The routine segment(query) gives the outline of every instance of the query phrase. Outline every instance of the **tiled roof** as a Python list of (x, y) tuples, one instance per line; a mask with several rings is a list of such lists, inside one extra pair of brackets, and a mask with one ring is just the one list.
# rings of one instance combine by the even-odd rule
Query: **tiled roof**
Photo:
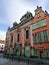
[(4, 40), (0, 40), (0, 44), (6, 42)]

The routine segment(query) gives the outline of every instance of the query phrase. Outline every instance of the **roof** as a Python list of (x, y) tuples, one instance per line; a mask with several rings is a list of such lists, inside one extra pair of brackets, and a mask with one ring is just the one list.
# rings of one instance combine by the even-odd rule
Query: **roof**
[(15, 22), (13, 23), (13, 27), (7, 29), (10, 31), (15, 30), (13, 29), (17, 29), (24, 24), (27, 23), (34, 18), (32, 14), (32, 13), (27, 11), (26, 14), (23, 15), (20, 20), (21, 21), (18, 25), (17, 22)]
[(0, 44), (4, 43), (5, 41), (4, 40), (0, 40)]

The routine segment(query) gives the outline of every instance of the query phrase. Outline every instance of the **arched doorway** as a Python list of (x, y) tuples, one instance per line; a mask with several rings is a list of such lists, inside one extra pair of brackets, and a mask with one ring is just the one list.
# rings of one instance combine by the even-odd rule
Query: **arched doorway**
[(40, 58), (44, 58), (44, 52), (42, 51), (40, 51)]
[(20, 50), (18, 50), (20, 49), (16, 50), (16, 56), (20, 56)]
[(30, 57), (30, 46), (26, 46), (25, 49), (25, 55), (26, 57)]

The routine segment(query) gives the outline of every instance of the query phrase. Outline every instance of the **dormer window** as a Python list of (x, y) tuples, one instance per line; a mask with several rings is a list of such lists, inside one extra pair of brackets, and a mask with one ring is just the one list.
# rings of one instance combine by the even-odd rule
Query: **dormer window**
[(36, 16), (37, 18), (40, 17), (40, 13), (37, 13)]

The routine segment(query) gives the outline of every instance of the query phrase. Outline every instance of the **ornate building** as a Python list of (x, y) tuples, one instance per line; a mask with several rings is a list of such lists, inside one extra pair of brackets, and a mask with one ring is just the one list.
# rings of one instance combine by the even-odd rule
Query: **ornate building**
[(38, 7), (38, 5), (36, 11), (35, 9), (35, 14), (33, 18), (32, 13), (28, 12), (24, 15), (22, 16), (20, 20), (21, 21), (18, 25), (15, 21), (13, 24), (13, 27), (12, 28), (8, 28), (6, 36), (6, 44), (5, 49), (7, 52), (7, 54), (13, 54), (13, 53), (18, 56), (19, 56), (19, 55), (28, 57), (32, 56), (36, 56), (41, 58), (48, 57), (49, 57), (49, 13), (48, 15), (47, 11), (43, 11), (42, 8), (43, 7)]
[[(13, 27), (12, 28), (8, 28), (8, 30), (6, 36), (6, 45), (5, 49), (7, 46), (8, 50), (7, 48), (8, 51), (6, 52), (10, 54), (15, 53), (15, 55), (16, 55), (20, 56), (18, 55), (25, 56), (29, 57), (31, 53), (31, 51), (30, 51), (32, 48), (32, 39), (31, 41), (32, 37), (31, 33), (32, 35), (32, 30), (31, 26), (32, 20), (33, 18), (32, 13), (28, 12), (26, 14), (22, 16), (20, 20), (21, 21), (18, 25), (15, 21), (13, 24)], [(12, 50), (13, 48), (13, 52)]]

